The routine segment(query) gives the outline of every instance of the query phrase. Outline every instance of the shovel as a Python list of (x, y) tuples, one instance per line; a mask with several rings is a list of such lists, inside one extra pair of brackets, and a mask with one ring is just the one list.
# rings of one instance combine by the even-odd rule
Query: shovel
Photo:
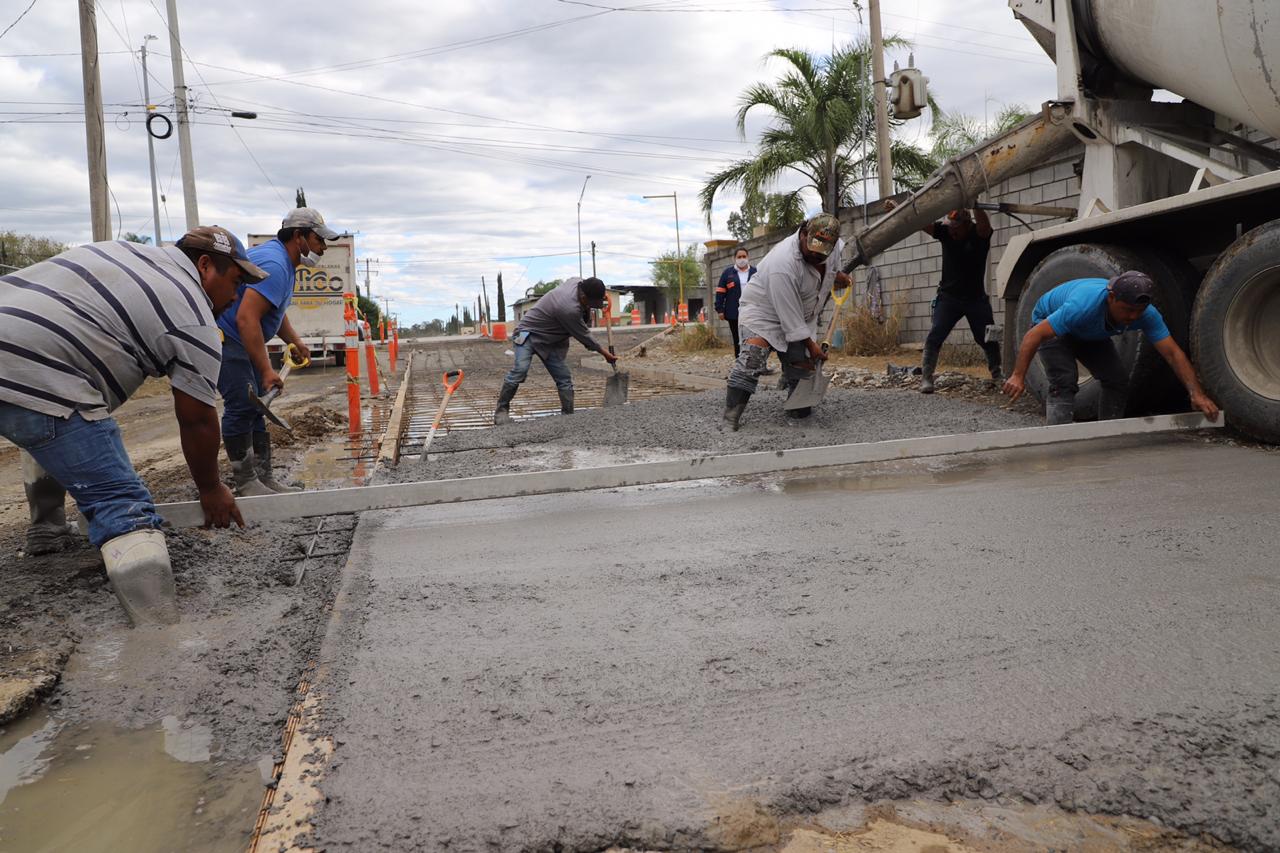
[(464, 374), (462, 370), (455, 370), (444, 373), (442, 381), (445, 391), (443, 399), (433, 421), (421, 453), (420, 460), (426, 460), (428, 450), (444, 414), (450, 398), (462, 382)]
[[(250, 403), (256, 408), (268, 419), (288, 432), (292, 433), (292, 427), (284, 418), (271, 411), (271, 406), (274, 401), (282, 392), (283, 386), (271, 389), (259, 399), (257, 395), (253, 383), (247, 385)], [(303, 359), (297, 345), (290, 343), (287, 348), (284, 357), (284, 362), (279, 374), (282, 381), (286, 379), (293, 368), (305, 366), (311, 362), (309, 356)]]
[[(606, 380), (603, 405), (607, 407), (614, 407), (624, 405), (627, 401), (629, 386), (629, 373), (619, 372), (616, 362), (612, 364), (613, 372)], [(608, 350), (611, 355), (615, 354), (612, 333), (611, 308), (607, 300), (603, 310), (603, 316), (607, 327)]]
[[(823, 362), (819, 361), (812, 376), (799, 382), (785, 402), (784, 409), (788, 411), (813, 407), (819, 404), (823, 399), (830, 382), (830, 376), (823, 373)], [(836, 307), (833, 312), (831, 323), (826, 336), (820, 344), (823, 354), (830, 350), (830, 340), (837, 326), (841, 307), (852, 292), (852, 285), (838, 292), (833, 286), (831, 295)]]

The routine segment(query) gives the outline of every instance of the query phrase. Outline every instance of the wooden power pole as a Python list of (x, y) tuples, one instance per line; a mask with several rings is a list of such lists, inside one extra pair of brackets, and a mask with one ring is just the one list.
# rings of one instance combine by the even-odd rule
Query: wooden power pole
[(880, 199), (885, 199), (893, 195), (893, 176), (890, 149), (890, 135), (888, 118), (887, 85), (886, 81), (880, 6), (880, 0), (869, 0), (869, 20), (871, 33), (872, 59), (872, 67), (874, 79), (875, 120)]
[(96, 242), (111, 240), (111, 222), (108, 189), (97, 33), (94, 0), (78, 0), (81, 42), (83, 82), (92, 238)]

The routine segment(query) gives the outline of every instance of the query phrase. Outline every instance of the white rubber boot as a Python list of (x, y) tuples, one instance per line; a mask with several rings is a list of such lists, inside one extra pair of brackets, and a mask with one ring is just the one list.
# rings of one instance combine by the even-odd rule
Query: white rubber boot
[(111, 539), (102, 546), (101, 552), (109, 579), (120, 603), (135, 626), (150, 624), (173, 624), (179, 621), (175, 587), (168, 552), (163, 533), (154, 529), (142, 529)]

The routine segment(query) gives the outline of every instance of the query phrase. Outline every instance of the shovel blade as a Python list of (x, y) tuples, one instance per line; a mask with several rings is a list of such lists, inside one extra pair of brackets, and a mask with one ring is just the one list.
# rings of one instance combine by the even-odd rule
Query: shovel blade
[(629, 389), (629, 374), (614, 372), (606, 381), (604, 396), (604, 407), (614, 407), (624, 405), (627, 401)]
[(820, 370), (816, 370), (812, 376), (801, 381), (788, 397), (784, 405), (784, 410), (789, 411), (817, 406), (823, 399), (830, 382), (830, 376), (825, 374)]
[(252, 405), (270, 421), (288, 432), (292, 433), (292, 428), (288, 421), (271, 410), (270, 405), (257, 396), (251, 386), (248, 391), (249, 399)]

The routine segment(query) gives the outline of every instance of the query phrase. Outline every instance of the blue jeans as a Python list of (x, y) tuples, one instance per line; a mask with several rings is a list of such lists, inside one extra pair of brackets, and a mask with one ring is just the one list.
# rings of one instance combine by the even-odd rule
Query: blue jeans
[(265, 417), (250, 402), (247, 389), (251, 384), (260, 398), (264, 393), (261, 379), (252, 365), (244, 346), (227, 337), (223, 342), (222, 361), (218, 382), (218, 387), (224, 402), (224, 410), (221, 421), (222, 436), (237, 436), (267, 431)]
[[(527, 339), (525, 343), (513, 346), (515, 357), (513, 368), (505, 376), (505, 383), (519, 385), (526, 379), (535, 351), (531, 342)], [(540, 357), (559, 390), (569, 392), (574, 391), (571, 372), (562, 354), (552, 352), (547, 358)]]
[(134, 470), (122, 441), (119, 429), (113, 418), (87, 421), (76, 412), (66, 419), (51, 416), (7, 403), (0, 403), (0, 434), (30, 454), (46, 472), (66, 488), (88, 523), (90, 540), (96, 548), (112, 539), (140, 529), (159, 528), (164, 522), (156, 512), (151, 495)]

